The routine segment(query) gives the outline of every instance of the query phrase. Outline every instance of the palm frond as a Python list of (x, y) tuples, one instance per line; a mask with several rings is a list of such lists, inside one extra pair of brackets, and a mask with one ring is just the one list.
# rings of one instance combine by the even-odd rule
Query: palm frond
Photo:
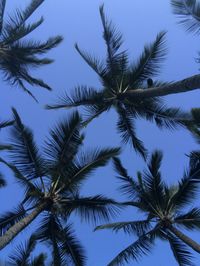
[(123, 194), (127, 196), (131, 199), (135, 199), (136, 196), (139, 188), (137, 182), (135, 182), (135, 180), (128, 175), (127, 171), (123, 166), (119, 158), (115, 157), (113, 158), (114, 168), (118, 175), (117, 178), (119, 178), (122, 183), (122, 185), (120, 185), (119, 189)]
[(89, 175), (98, 168), (101, 167), (105, 166), (113, 157), (118, 155), (121, 149), (117, 148), (105, 148), (103, 149), (99, 149), (91, 150), (87, 152), (82, 152), (74, 161), (72, 165), (68, 168), (68, 172), (65, 179), (66, 179), (64, 183), (66, 184), (66, 190), (70, 190), (77, 189), (77, 187), (79, 187), (83, 180), (85, 180), (88, 176)]
[(198, 208), (192, 208), (192, 209), (187, 212), (188, 213), (182, 214), (177, 215), (175, 219), (174, 218), (174, 222), (180, 225), (180, 226), (184, 226), (187, 229), (193, 230), (194, 229), (200, 229), (200, 209)]
[[(166, 53), (165, 38), (166, 32), (160, 32), (153, 43), (149, 45), (146, 45), (143, 52), (138, 61), (132, 67), (132, 69), (129, 73), (130, 84), (134, 85), (135, 84), (141, 83), (151, 77), (151, 78), (157, 75), (160, 71), (162, 61), (165, 59)], [(131, 88), (129, 89), (133, 89), (135, 88)]]
[(162, 209), (164, 207), (165, 203), (165, 186), (161, 178), (160, 168), (162, 160), (162, 156), (163, 156), (161, 151), (155, 151), (152, 155), (150, 160), (148, 164), (148, 171), (144, 171), (143, 180), (143, 181), (145, 188), (145, 192), (146, 190), (151, 199), (151, 204), (155, 205), (153, 206), (158, 206)]
[(107, 48), (107, 56), (106, 60), (107, 70), (107, 75), (110, 76), (110, 82), (114, 88), (117, 84), (116, 83), (116, 77), (126, 71), (128, 62), (127, 59), (127, 55), (125, 51), (119, 52), (118, 51), (121, 46), (123, 42), (121, 33), (115, 28), (115, 27), (110, 20), (109, 22), (104, 11), (104, 6), (102, 5), (99, 10), (100, 11), (100, 15), (103, 27), (103, 37), (105, 41)]
[(86, 258), (84, 250), (82, 246), (75, 235), (71, 225), (69, 224), (63, 229), (62, 233), (61, 242), (61, 248), (60, 246), (61, 251), (61, 255), (63, 258), (64, 265), (81, 266), (87, 265), (86, 264)]
[(145, 233), (151, 229), (151, 225), (149, 220), (143, 220), (141, 221), (137, 221), (119, 222), (113, 223), (101, 225), (96, 227), (95, 230), (95, 231), (97, 230), (106, 229), (110, 229), (117, 233), (119, 230), (123, 230), (125, 233), (130, 234), (136, 234), (138, 237), (145, 234)]
[(136, 152), (138, 152), (145, 160), (147, 156), (147, 151), (143, 144), (141, 140), (139, 140), (136, 136), (134, 125), (134, 121), (132, 117), (133, 116), (128, 115), (128, 114), (124, 108), (118, 104), (117, 109), (118, 114), (119, 118), (117, 124), (117, 128), (120, 134), (121, 134), (122, 140), (125, 144), (129, 143), (132, 144), (132, 145)]
[(131, 260), (136, 260), (136, 261), (142, 257), (144, 255), (146, 255), (151, 252), (151, 250), (154, 244), (154, 237), (151, 235), (155, 233), (155, 230), (152, 230), (150, 231), (144, 235), (139, 237), (134, 243), (130, 245), (118, 254), (108, 265), (109, 266), (116, 266), (125, 264), (123, 263), (127, 263)]
[(50, 135), (49, 139), (45, 143), (45, 154), (47, 157), (48, 164), (48, 168), (52, 171), (58, 172), (62, 174), (62, 171), (67, 168), (73, 159), (81, 145), (83, 143), (84, 135), (80, 133), (81, 127), (81, 118), (78, 112), (74, 112), (68, 119), (65, 119), (58, 123), (56, 127), (50, 131)]
[(188, 248), (182, 241), (175, 237), (171, 234), (170, 235), (169, 233), (167, 238), (169, 242), (171, 249), (176, 260), (179, 265), (180, 266), (195, 266), (195, 264), (191, 261), (193, 257)]
[(171, 0), (171, 4), (173, 9), (173, 13), (178, 16), (180, 20), (178, 24), (182, 24), (188, 32), (193, 32), (191, 33), (199, 34), (200, 32), (200, 4), (195, 0)]
[(9, 265), (24, 266), (28, 265), (29, 263), (30, 256), (34, 249), (36, 245), (36, 240), (34, 235), (32, 235), (29, 239), (28, 241), (27, 241), (23, 244), (18, 245), (15, 249), (13, 253), (8, 257), (9, 261), (8, 260)]
[(12, 136), (11, 140), (12, 144), (11, 157), (13, 163), (20, 171), (23, 175), (29, 178), (35, 178), (43, 176), (43, 160), (41, 156), (34, 140), (32, 131), (27, 127), (23, 124), (16, 110), (13, 107), (13, 111), (14, 119), (15, 123), (11, 131)]
[(65, 210), (66, 208), (66, 213), (75, 211), (76, 213), (80, 215), (81, 220), (92, 221), (96, 224), (98, 222), (104, 220), (108, 220), (112, 217), (114, 217), (118, 214), (121, 207), (121, 205), (113, 200), (101, 195), (97, 195), (92, 197), (83, 197), (76, 195), (78, 196), (76, 196), (70, 200), (71, 199), (63, 199), (63, 206)]
[(81, 106), (87, 106), (99, 103), (101, 103), (103, 95), (101, 94), (103, 93), (97, 92), (95, 88), (89, 87), (89, 88), (85, 86), (78, 86), (80, 87), (76, 87), (73, 92), (69, 97), (69, 95), (65, 93), (64, 95), (59, 97), (56, 103), (51, 105), (46, 105), (46, 109), (52, 109), (67, 108), (71, 108)]
[(14, 121), (12, 120), (4, 120), (6, 121), (1, 121), (0, 124), (0, 129), (13, 125)]

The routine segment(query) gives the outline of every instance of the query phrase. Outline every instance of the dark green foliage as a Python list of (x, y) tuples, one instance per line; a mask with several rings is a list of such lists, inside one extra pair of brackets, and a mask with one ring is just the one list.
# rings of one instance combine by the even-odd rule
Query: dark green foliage
[[(66, 224), (72, 212), (80, 214), (81, 219), (88, 221), (99, 222), (102, 220), (107, 220), (117, 214), (120, 206), (113, 200), (102, 195), (90, 196), (80, 196), (80, 191), (82, 184), (97, 168), (105, 166), (109, 162), (111, 158), (119, 154), (119, 148), (101, 148), (85, 151), (82, 150), (84, 136), (82, 132), (82, 122), (81, 118), (77, 112), (73, 113), (70, 117), (59, 122), (54, 128), (50, 130), (49, 137), (46, 141), (41, 153), (36, 143), (31, 129), (24, 125), (17, 111), (13, 108), (14, 120), (14, 124), (11, 130), (11, 142), (13, 147), (10, 152), (11, 156), (11, 162), (7, 162), (0, 157), (0, 162), (7, 166), (14, 174), (17, 181), (25, 192), (19, 208), (13, 211), (8, 212), (0, 216), (0, 227), (2, 236), (9, 229), (24, 217), (28, 217), (35, 209), (43, 203), (46, 203), (46, 207), (39, 215), (45, 214), (41, 227), (34, 229), (37, 233), (36, 238), (51, 246), (52, 252), (53, 265), (59, 266), (70, 265), (85, 265), (85, 257), (83, 249), (76, 238), (70, 225)], [(44, 260), (42, 255), (29, 262), (28, 266), (33, 265), (38, 265), (36, 263)], [(14, 253), (17, 256), (25, 258), (24, 252)], [(20, 251), (25, 250), (30, 250), (27, 245), (26, 248), (21, 247)], [(27, 253), (27, 259), (30, 254)]]
[(182, 24), (188, 32), (193, 32), (197, 34), (199, 34), (200, 32), (200, 4), (195, 0), (171, 0), (171, 4), (173, 9), (174, 14), (181, 18), (180, 19), (179, 24)]
[(97, 226), (95, 230), (104, 229), (110, 229), (117, 233), (120, 229), (126, 233), (131, 235), (133, 234), (137, 236), (137, 240), (119, 253), (108, 265), (123, 265), (131, 260), (137, 260), (143, 255), (147, 255), (152, 249), (157, 238), (169, 242), (170, 246), (175, 258), (180, 266), (194, 265), (192, 262), (192, 256), (188, 246), (192, 247), (192, 245), (185, 243), (174, 234), (171, 230), (171, 226), (175, 227), (176, 226), (191, 230), (200, 230), (200, 212), (199, 208), (193, 208), (189, 210), (185, 210), (194, 200), (198, 190), (200, 181), (200, 161), (195, 159), (191, 156), (189, 169), (176, 186), (167, 186), (162, 179), (160, 169), (162, 158), (162, 153), (159, 151), (155, 151), (152, 155), (147, 165), (147, 169), (142, 173), (138, 173), (138, 178), (135, 180), (129, 176), (126, 170), (118, 158), (114, 158), (114, 167), (117, 173), (117, 177), (121, 182), (120, 190), (124, 195), (128, 196), (131, 201), (123, 204), (136, 207), (144, 216), (144, 220), (136, 220), (112, 223)]
[(36, 85), (37, 86), (45, 88), (51, 90), (48, 84), (46, 84), (43, 80), (33, 77), (30, 73), (31, 68), (37, 68), (43, 65), (49, 64), (53, 62), (53, 60), (46, 58), (42, 58), (38, 56), (44, 54), (50, 50), (58, 45), (62, 41), (62, 37), (58, 36), (52, 37), (47, 40), (43, 42), (36, 41), (32, 40), (25, 40), (22, 38), (26, 37), (43, 23), (43, 18), (41, 17), (38, 21), (34, 22), (28, 24), (27, 21), (41, 4), (45, 1), (43, 0), (31, 0), (30, 4), (26, 7), (24, 11), (17, 9), (13, 14), (8, 16), (8, 18), (4, 18), (4, 15), (6, 0), (0, 0), (0, 31), (1, 35), (0, 40), (0, 51), (1, 57), (0, 64), (0, 68), (4, 76), (4, 80), (10, 83), (11, 85), (18, 86), (30, 95), (35, 99), (33, 95), (25, 86), (24, 82), (32, 86)]
[[(83, 107), (85, 112), (85, 120), (82, 125), (85, 125), (95, 118), (114, 107), (118, 115), (117, 129), (121, 136), (123, 143), (130, 143), (136, 151), (146, 160), (147, 151), (142, 142), (136, 135), (135, 120), (139, 118), (143, 118), (156, 124), (160, 128), (176, 129), (179, 126), (185, 126), (186, 122), (190, 121), (191, 116), (183, 112), (177, 108), (168, 108), (158, 97), (141, 99), (141, 98), (128, 95), (125, 93), (139, 89), (148, 89), (149, 85), (147, 83), (150, 78), (154, 78), (159, 74), (161, 65), (166, 55), (165, 32), (160, 32), (157, 36), (154, 42), (149, 45), (145, 45), (143, 52), (137, 61), (132, 62), (128, 60), (128, 54), (126, 50), (122, 50), (123, 39), (121, 34), (107, 18), (104, 12), (104, 7), (100, 6), (100, 13), (103, 29), (103, 38), (106, 45), (107, 51), (105, 60), (101, 60), (80, 49), (77, 43), (75, 46), (76, 50), (84, 60), (96, 73), (99, 77), (101, 84), (101, 88), (96, 89), (92, 87), (82, 86), (76, 87), (71, 94), (67, 93), (59, 97), (57, 101), (51, 105), (46, 105), (47, 109), (68, 108), (72, 108)], [(157, 87), (168, 84), (154, 80), (153, 85)]]

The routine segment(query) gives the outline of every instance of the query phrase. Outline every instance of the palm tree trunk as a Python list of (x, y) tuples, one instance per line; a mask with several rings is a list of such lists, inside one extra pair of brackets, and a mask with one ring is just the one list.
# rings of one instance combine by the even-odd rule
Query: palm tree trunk
[(171, 83), (170, 85), (166, 85), (159, 87), (145, 89), (141, 89), (126, 91), (127, 92), (123, 93), (123, 96), (129, 96), (129, 95), (133, 97), (133, 96), (141, 98), (155, 97), (164, 96), (171, 94), (173, 94), (195, 90), (200, 88), (200, 75), (198, 74), (182, 80), (175, 82)]
[(7, 245), (26, 227), (46, 208), (47, 202), (45, 201), (38, 205), (32, 212), (15, 224), (8, 229), (4, 235), (0, 237), (0, 250), (4, 248)]
[(184, 234), (176, 228), (171, 225), (171, 226), (168, 227), (168, 228), (174, 235), (180, 239), (186, 244), (189, 246), (195, 251), (199, 253), (200, 253), (200, 244), (199, 244), (195, 241), (193, 240), (189, 237)]

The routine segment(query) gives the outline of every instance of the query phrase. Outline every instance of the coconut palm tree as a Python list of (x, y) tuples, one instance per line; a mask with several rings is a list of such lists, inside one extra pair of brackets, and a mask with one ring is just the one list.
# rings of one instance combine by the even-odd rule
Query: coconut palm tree
[(22, 244), (18, 245), (12, 253), (13, 254), (9, 255), (8, 259), (5, 265), (16, 266), (45, 266), (45, 261), (47, 257), (44, 253), (40, 253), (39, 255), (35, 256), (32, 255), (37, 243), (37, 239), (34, 234), (30, 236), (29, 240)]
[(116, 110), (118, 117), (117, 128), (122, 137), (124, 143), (130, 142), (136, 150), (145, 158), (147, 153), (145, 148), (141, 140), (136, 135), (134, 122), (136, 118), (140, 117), (156, 123), (159, 128), (174, 128), (180, 125), (184, 125), (185, 121), (189, 120), (190, 116), (181, 111), (177, 108), (168, 108), (164, 103), (159, 96), (163, 96), (171, 93), (180, 92), (186, 86), (189, 91), (192, 81), (192, 79), (174, 83), (165, 83), (151, 80), (160, 72), (161, 63), (164, 59), (166, 54), (165, 37), (165, 32), (159, 33), (153, 43), (145, 46), (143, 53), (137, 61), (129, 63), (127, 51), (120, 50), (122, 43), (122, 36), (107, 18), (104, 12), (103, 5), (100, 8), (100, 14), (103, 27), (103, 36), (107, 49), (107, 54), (105, 62), (100, 60), (81, 50), (77, 44), (75, 46), (76, 50), (91, 68), (96, 72), (100, 79), (102, 86), (99, 91), (92, 87), (80, 86), (75, 88), (71, 95), (67, 93), (59, 97), (55, 104), (47, 105), (48, 109), (65, 108), (75, 108), (81, 106), (85, 108), (87, 117), (85, 124), (105, 112), (109, 111), (112, 107)]
[(197, 191), (200, 181), (200, 160), (193, 156), (190, 162), (190, 168), (184, 175), (177, 185), (167, 186), (161, 177), (160, 168), (163, 154), (159, 151), (155, 151), (152, 155), (147, 168), (143, 173), (138, 173), (138, 179), (136, 180), (130, 177), (118, 158), (114, 158), (114, 165), (119, 179), (122, 183), (120, 190), (131, 200), (125, 204), (131, 205), (137, 208), (143, 215), (142, 219), (119, 222), (102, 225), (97, 227), (96, 230), (101, 229), (110, 229), (116, 232), (122, 229), (125, 233), (134, 234), (138, 237), (136, 241), (120, 252), (108, 265), (120, 265), (127, 262), (132, 259), (137, 260), (150, 252), (155, 243), (156, 239), (160, 239), (168, 242), (176, 260), (180, 266), (185, 266), (194, 265), (191, 260), (192, 256), (188, 247), (192, 248), (196, 252), (200, 253), (200, 244), (196, 242), (182, 232), (179, 228), (190, 230), (200, 230), (200, 208), (196, 207), (190, 208), (192, 202), (198, 194)]
[(51, 59), (46, 58), (42, 58), (39, 56), (46, 53), (50, 50), (58, 45), (62, 41), (62, 37), (58, 36), (52, 37), (43, 42), (39, 41), (23, 39), (26, 37), (43, 23), (44, 20), (42, 16), (38, 21), (27, 24), (27, 21), (36, 10), (45, 0), (31, 0), (30, 4), (23, 10), (17, 9), (13, 15), (10, 15), (6, 18), (4, 18), (5, 8), (6, 4), (6, 0), (0, 0), (0, 60), (0, 70), (2, 71), (4, 80), (10, 83), (11, 85), (18, 86), (30, 95), (34, 97), (30, 90), (25, 87), (24, 81), (30, 85), (35, 86), (39, 86), (51, 90), (48, 84), (47, 84), (42, 80), (38, 78), (33, 77), (30, 73), (30, 69), (37, 68), (43, 65), (49, 64), (53, 62)]
[(171, 4), (173, 9), (173, 13), (177, 15), (179, 18), (179, 24), (181, 24), (185, 27), (186, 31), (191, 32), (198, 34), (200, 33), (200, 7), (199, 3), (195, 0), (171, 0)]
[(42, 219), (39, 226), (33, 230), (37, 233), (37, 238), (41, 241), (45, 241), (52, 249), (52, 253), (54, 265), (70, 265), (65, 261), (70, 261), (71, 265), (84, 265), (85, 257), (83, 253), (83, 248), (79, 245), (79, 241), (75, 238), (72, 227), (67, 221), (72, 212), (80, 213), (81, 219), (93, 219), (94, 223), (102, 219), (108, 219), (110, 216), (115, 215), (119, 208), (113, 200), (102, 195), (90, 196), (81, 196), (80, 191), (83, 183), (94, 170), (107, 164), (111, 158), (119, 153), (119, 148), (113, 148), (95, 149), (87, 151), (81, 151), (85, 135), (81, 133), (81, 119), (78, 113), (73, 113), (69, 119), (65, 119), (57, 124), (55, 128), (50, 131), (50, 135), (45, 142), (45, 146), (42, 154), (34, 141), (33, 132), (23, 124), (16, 110), (13, 109), (15, 123), (11, 130), (11, 140), (12, 150), (10, 151), (11, 162), (7, 162), (1, 158), (0, 162), (8, 166), (14, 173), (17, 180), (25, 191), (24, 198), (19, 203), (15, 210), (0, 215), (0, 227), (1, 231), (0, 242), (0, 249), (4, 248), (13, 239), (39, 216)]

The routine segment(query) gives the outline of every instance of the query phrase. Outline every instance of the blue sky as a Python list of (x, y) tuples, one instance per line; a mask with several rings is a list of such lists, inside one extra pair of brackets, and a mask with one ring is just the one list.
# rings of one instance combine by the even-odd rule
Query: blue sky
[[(41, 41), (50, 36), (60, 34), (64, 36), (64, 42), (57, 48), (50, 52), (49, 57), (55, 58), (55, 63), (36, 71), (35, 75), (41, 77), (54, 88), (52, 93), (38, 88), (33, 88), (32, 91), (39, 101), (39, 105), (18, 89), (11, 87), (2, 81), (0, 91), (0, 118), (9, 118), (11, 114), (11, 107), (14, 106), (19, 112), (23, 121), (33, 129), (37, 140), (41, 145), (50, 128), (55, 122), (68, 114), (67, 110), (48, 111), (43, 108), (46, 103), (52, 103), (56, 97), (64, 91), (69, 91), (75, 86), (81, 84), (85, 85), (100, 86), (97, 76), (82, 60), (74, 48), (74, 43), (78, 42), (80, 47), (100, 57), (105, 57), (105, 48), (102, 36), (102, 29), (98, 8), (104, 2), (97, 0), (56, 0), (51, 0), (44, 3), (34, 15), (33, 19), (43, 14), (45, 20), (44, 24), (30, 36)], [(163, 30), (168, 30), (167, 37), (168, 56), (161, 70), (160, 79), (168, 81), (181, 79), (191, 75), (199, 73), (200, 65), (194, 62), (199, 50), (199, 37), (187, 34), (181, 26), (177, 24), (177, 20), (171, 11), (170, 1), (146, 0), (135, 1), (129, 0), (120, 1), (112, 0), (104, 0), (105, 10), (108, 16), (123, 34), (124, 38), (124, 48), (129, 50), (130, 57), (137, 60), (145, 44), (154, 40), (157, 33)], [(153, 125), (142, 120), (137, 122), (137, 132), (150, 152), (156, 149), (160, 149), (165, 153), (162, 167), (164, 180), (169, 184), (180, 179), (188, 163), (186, 155), (191, 151), (199, 148), (192, 138), (190, 134), (183, 129), (171, 132), (167, 131), (161, 131)], [(87, 252), (88, 258), (87, 266), (104, 266), (121, 250), (133, 242), (135, 238), (126, 236), (122, 233), (115, 234), (107, 231), (92, 232), (94, 226), (81, 223), (79, 217), (73, 216), (71, 220), (78, 235)], [(116, 116), (112, 111), (91, 122), (86, 131), (86, 147), (120, 146), (120, 139), (115, 130)], [(117, 193), (117, 185), (111, 163), (106, 168), (98, 170), (85, 184), (82, 191), (83, 195), (92, 195), (101, 193), (119, 200), (126, 199)], [(151, 255), (128, 265), (136, 265), (173, 266), (177, 265), (172, 255), (168, 245), (158, 241)], [(14, 182), (11, 173), (4, 169), (9, 184), (8, 188), (1, 190), (0, 197), (1, 202), (0, 211), (4, 211), (15, 205), (20, 200), (21, 194), (20, 188)], [(165, 97), (169, 106), (180, 107), (186, 111), (193, 107), (199, 107), (199, 91)], [(123, 148), (121, 159), (133, 177), (138, 170), (142, 170), (146, 165), (129, 146)], [(7, 248), (1, 252), (0, 259), (6, 259), (7, 255), (20, 240), (26, 238), (34, 228), (34, 225), (27, 229)], [(7, 11), (11, 12), (16, 7), (25, 7), (30, 0), (7, 0)], [(137, 213), (132, 208), (126, 209), (116, 220), (133, 220), (137, 218)], [(9, 130), (1, 132), (1, 141), (7, 140)], [(192, 237), (200, 242), (200, 233), (191, 233)], [(199, 205), (199, 199), (195, 204)]]

